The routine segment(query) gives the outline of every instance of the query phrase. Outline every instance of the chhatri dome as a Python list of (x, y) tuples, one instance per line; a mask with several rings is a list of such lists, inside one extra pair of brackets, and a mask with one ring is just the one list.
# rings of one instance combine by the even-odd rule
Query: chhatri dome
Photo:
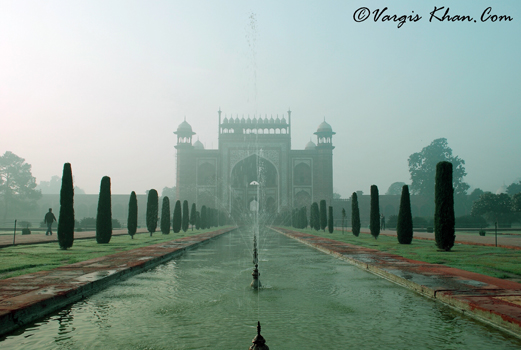
[(333, 132), (332, 129), (332, 128), (325, 120), (318, 126), (317, 131), (318, 132)]
[(198, 149), (203, 150), (204, 148), (204, 146), (198, 139), (193, 145), (195, 149)]
[(188, 134), (192, 135), (195, 134), (192, 130), (192, 128), (190, 124), (184, 120), (178, 127), (176, 132), (174, 133), (179, 134)]
[(316, 148), (316, 144), (310, 140), (306, 145), (305, 148), (305, 150), (315, 150)]

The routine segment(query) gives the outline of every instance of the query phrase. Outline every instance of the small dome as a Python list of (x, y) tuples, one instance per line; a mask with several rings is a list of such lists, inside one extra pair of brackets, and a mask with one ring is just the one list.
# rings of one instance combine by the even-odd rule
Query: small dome
[(283, 124), (287, 124), (285, 117), (282, 117), (281, 122)]
[(316, 144), (314, 142), (310, 141), (306, 144), (305, 149), (306, 150), (315, 150), (316, 146)]
[(275, 121), (278, 125), (280, 123), (280, 119), (277, 114), (277, 117)]
[(191, 125), (184, 120), (178, 127), (176, 132), (174, 133), (181, 135), (191, 135), (195, 134), (192, 130), (192, 129)]
[(227, 124), (228, 122), (228, 120), (226, 116), (223, 121), (223, 124)]
[(332, 127), (326, 122), (324, 121), (318, 126), (317, 131), (318, 132), (332, 132)]
[(193, 145), (194, 148), (197, 149), (203, 150), (204, 148), (204, 146), (198, 139)]

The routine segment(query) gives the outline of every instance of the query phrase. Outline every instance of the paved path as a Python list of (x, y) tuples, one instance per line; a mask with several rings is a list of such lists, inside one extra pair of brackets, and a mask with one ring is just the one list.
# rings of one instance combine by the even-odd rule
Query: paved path
[(496, 278), (445, 266), (406, 259), (396, 255), (333, 240), (283, 228), (277, 228), (277, 231), (322, 251), (332, 254), (359, 267), (426, 296), (441, 302), (465, 314), (490, 324), (521, 338), (521, 283)]
[[(488, 231), (485, 236), (480, 236), (477, 234), (456, 234), (456, 243), (475, 245), (491, 246), (495, 246), (495, 234)], [(498, 234), (497, 239), (498, 247), (513, 249), (521, 249), (521, 235), (517, 234)], [(420, 232), (413, 232), (413, 239), (434, 240), (434, 233)], [(396, 231), (390, 230), (382, 230), (380, 234), (390, 236), (396, 236)], [(369, 229), (361, 229), (361, 233), (371, 234), (370, 233)], [(335, 230), (341, 231), (341, 228), (335, 228)]]
[(174, 240), (101, 257), (57, 268), (52, 270), (23, 275), (11, 278), (0, 280), (0, 335), (5, 334), (36, 320), (94, 293), (114, 282), (151, 268), (167, 261), (183, 252), (219, 235), (230, 231), (235, 228), (226, 228), (211, 232), (207, 232)]
[[(46, 243), (53, 242), (57, 242), (58, 240), (56, 232), (53, 233), (53, 235), (46, 236), (44, 232), (37, 233), (33, 233), (29, 235), (21, 235), (20, 230), (15, 237), (15, 245), (30, 244)], [(75, 240), (78, 239), (86, 239), (95, 238), (96, 234), (95, 231), (85, 231), (83, 232), (75, 232), (74, 235)], [(0, 235), (0, 248), (13, 245), (13, 235)], [(112, 234), (113, 236), (122, 235), (127, 235), (128, 233), (127, 229), (115, 229)], [(142, 233), (148, 231), (145, 229), (138, 229), (136, 233)]]

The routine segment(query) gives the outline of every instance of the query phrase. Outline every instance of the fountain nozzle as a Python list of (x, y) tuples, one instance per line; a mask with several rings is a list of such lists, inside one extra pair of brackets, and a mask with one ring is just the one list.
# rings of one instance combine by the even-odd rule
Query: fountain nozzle
[(260, 334), (261, 328), (260, 323), (258, 320), (257, 330), (257, 334), (252, 341), (253, 345), (251, 346), (250, 346), (249, 350), (269, 350), (269, 347), (265, 344), (266, 342), (262, 335)]

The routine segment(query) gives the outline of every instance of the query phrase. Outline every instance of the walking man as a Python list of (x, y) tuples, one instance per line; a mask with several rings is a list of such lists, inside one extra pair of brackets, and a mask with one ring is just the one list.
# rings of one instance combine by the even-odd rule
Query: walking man
[(382, 230), (385, 230), (385, 217), (382, 213), (381, 216), (381, 222), (380, 226)]
[(52, 225), (54, 221), (57, 221), (55, 216), (52, 212), (52, 208), (49, 208), (49, 212), (45, 215), (44, 221), (47, 225), (47, 228), (46, 235), (52, 235)]

